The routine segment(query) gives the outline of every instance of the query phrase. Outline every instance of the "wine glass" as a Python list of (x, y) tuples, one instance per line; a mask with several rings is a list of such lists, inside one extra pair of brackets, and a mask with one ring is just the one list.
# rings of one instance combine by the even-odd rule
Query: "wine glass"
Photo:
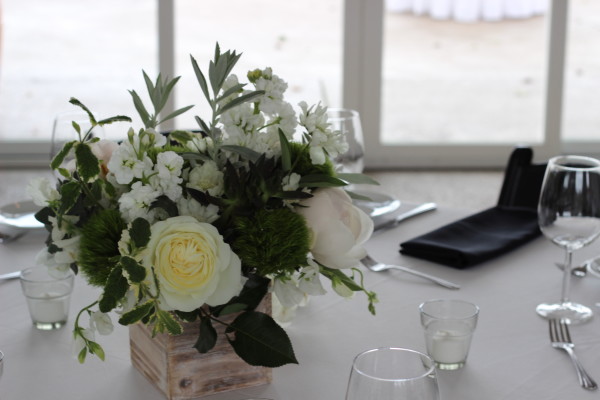
[(355, 110), (339, 108), (328, 108), (327, 111), (328, 120), (330, 127), (333, 131), (340, 131), (346, 138), (349, 148), (345, 153), (339, 155), (334, 161), (343, 173), (362, 173), (364, 168), (364, 141), (359, 113)]
[(354, 358), (346, 396), (346, 400), (362, 400), (367, 399), (374, 400), (403, 399), (439, 400), (439, 393), (433, 360), (426, 355), (417, 351), (401, 348), (378, 348), (363, 352)]
[(564, 319), (569, 323), (574, 324), (588, 321), (592, 316), (592, 311), (589, 307), (570, 301), (569, 296), (569, 290), (572, 265), (572, 253), (590, 243), (600, 235), (600, 161), (592, 158), (580, 156), (559, 156), (551, 159), (548, 163), (542, 187), (538, 208), (538, 219), (540, 228), (544, 235), (555, 244), (565, 250), (565, 259), (563, 271), (562, 294), (560, 302), (556, 303), (544, 303), (537, 306), (536, 310), (539, 315), (548, 319)]

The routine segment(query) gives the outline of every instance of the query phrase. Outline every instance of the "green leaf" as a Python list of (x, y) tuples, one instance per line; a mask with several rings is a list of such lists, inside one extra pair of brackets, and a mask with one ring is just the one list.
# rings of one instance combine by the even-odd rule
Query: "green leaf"
[(356, 292), (365, 290), (359, 285), (351, 278), (346, 275), (342, 270), (330, 268), (321, 265), (320, 270), (321, 274), (333, 281), (335, 279), (339, 280), (340, 282), (351, 290)]
[(82, 103), (77, 99), (73, 97), (71, 97), (69, 101), (72, 104), (81, 108), (88, 114), (90, 121), (92, 125), (96, 125), (97, 123), (95, 118), (89, 109)]
[(235, 93), (241, 92), (246, 85), (247, 84), (236, 84), (222, 93), (214, 102), (218, 103), (222, 101), (226, 98)]
[(254, 163), (255, 163), (262, 154), (246, 147), (234, 145), (222, 145), (220, 149), (228, 151), (238, 154), (244, 158)]
[(107, 279), (102, 296), (99, 302), (99, 310), (105, 313), (109, 312), (117, 306), (118, 301), (122, 299), (126, 294), (129, 287), (129, 284), (127, 280), (123, 275), (123, 270), (120, 266), (116, 266), (111, 271)]
[(194, 105), (190, 105), (185, 107), (184, 107), (174, 111), (162, 119), (159, 123), (159, 124), (176, 117), (184, 113), (190, 109), (194, 107)]
[(217, 334), (216, 330), (213, 326), (211, 320), (207, 317), (202, 317), (199, 328), (199, 335), (197, 340), (194, 346), (199, 353), (205, 353), (211, 350), (215, 346), (217, 339)]
[(84, 347), (79, 353), (77, 358), (78, 358), (79, 363), (83, 364), (85, 361), (87, 355), (87, 351), (88, 351), (86, 347)]
[(146, 277), (146, 269), (141, 265), (134, 259), (128, 256), (124, 256), (120, 258), (120, 262), (124, 270), (128, 273), (130, 281), (134, 283), (141, 283)]
[(133, 90), (128, 91), (131, 95), (133, 99), (134, 105), (145, 127), (148, 128), (151, 126), (151, 120), (150, 116), (141, 99), (137, 93)]
[(206, 123), (198, 116), (195, 116), (195, 119), (201, 130), (207, 134), (211, 133), (210, 132), (210, 129)]
[(66, 143), (60, 151), (54, 158), (51, 163), (50, 166), (53, 170), (56, 170), (63, 162), (65, 158), (69, 153), (73, 147), (76, 142), (77, 141), (71, 141)]
[(98, 126), (102, 126), (111, 124), (115, 122), (132, 122), (131, 118), (127, 116), (117, 115), (119, 116), (115, 116), (108, 118), (104, 119), (98, 122)]
[(280, 191), (272, 195), (274, 197), (282, 199), (294, 200), (295, 199), (304, 199), (308, 198), (313, 197), (313, 195), (309, 193), (299, 190), (295, 190), (297, 191)]
[(193, 322), (197, 319), (199, 315), (198, 310), (196, 310), (189, 312), (177, 311), (176, 309), (175, 314), (182, 320), (188, 322)]
[(53, 210), (49, 207), (45, 207), (40, 210), (34, 215), (36, 219), (37, 220), (45, 225), (46, 225), (50, 224), (49, 217), (51, 216), (55, 216), (55, 214)]
[(351, 184), (364, 184), (379, 185), (379, 182), (368, 176), (363, 174), (357, 173), (339, 173), (336, 177), (347, 182)]
[(256, 309), (267, 293), (271, 280), (256, 274), (249, 274), (248, 278), (245, 283), (239, 295), (231, 299), (227, 304), (214, 307), (211, 307), (212, 314), (218, 317), (227, 313), (229, 305), (235, 306), (237, 304), (244, 304), (246, 310), (252, 310)]
[(141, 320), (149, 314), (153, 310), (154, 306), (154, 300), (150, 300), (145, 303), (139, 305), (128, 312), (124, 313), (121, 317), (118, 322), (122, 325), (128, 325), (133, 324)]
[(164, 195), (160, 196), (151, 204), (150, 209), (161, 208), (167, 213), (169, 217), (174, 217), (179, 215), (179, 211), (176, 203)]
[(81, 128), (79, 124), (75, 121), (72, 121), (72, 126), (79, 135), (81, 134)]
[(269, 315), (254, 311), (250, 311), (241, 314), (231, 323), (229, 331), (235, 331), (235, 340), (228, 339), (237, 354), (250, 365), (261, 366), (273, 368), (292, 363), (298, 363), (293, 350), (290, 339), (286, 333)]
[(132, 223), (132, 225), (129, 231), (132, 240), (134, 244), (137, 248), (141, 248), (147, 245), (150, 239), (151, 233), (150, 225), (148, 221), (140, 217), (135, 219)]
[(261, 90), (257, 90), (259, 91), (254, 91), (243, 95), (234, 99), (217, 110), (216, 115), (219, 115), (228, 110), (237, 106), (255, 99), (263, 95), (264, 95), (265, 91)]
[(209, 104), (211, 100), (206, 79), (200, 69), (196, 61), (193, 56), (190, 55), (191, 60), (193, 68), (194, 71), (197, 79), (202, 91), (206, 98), (209, 102)]
[(161, 310), (157, 310), (156, 314), (158, 318), (157, 323), (161, 325), (161, 333), (163, 327), (169, 334), (174, 335), (179, 335), (184, 332), (182, 327), (169, 312)]
[(240, 303), (235, 303), (231, 304), (228, 304), (220, 310), (219, 314), (220, 316), (225, 315), (231, 314), (239, 312), (246, 310), (248, 306), (246, 304)]
[(291, 160), (291, 152), (289, 142), (286, 137), (281, 128), (279, 128), (278, 131), (280, 141), (281, 149), (281, 158), (283, 171), (286, 172), (290, 170), (292, 165)]
[(60, 214), (64, 214), (68, 212), (75, 204), (81, 194), (81, 189), (80, 184), (76, 181), (71, 181), (62, 185), (59, 190), (61, 195), (61, 201), (59, 211)]
[(181, 153), (180, 156), (185, 160), (193, 160), (204, 161), (208, 161), (213, 160), (208, 156), (206, 155), (201, 153), (185, 152), (186, 153)]
[(180, 143), (184, 144), (192, 140), (193, 138), (192, 134), (190, 132), (183, 130), (174, 130), (169, 133), (169, 138), (177, 141)]
[[(179, 81), (180, 77), (175, 77), (166, 83), (157, 81), (158, 97), (157, 99), (158, 101), (157, 107), (154, 109), (156, 114), (160, 113), (166, 104), (175, 85)], [(165, 118), (163, 121), (170, 119), (171, 118)]]
[(337, 187), (344, 186), (347, 184), (342, 180), (328, 175), (322, 174), (311, 174), (309, 175), (302, 176), (299, 182), (299, 186), (304, 187)]
[(97, 176), (100, 172), (99, 161), (92, 151), (88, 144), (84, 143), (77, 143), (75, 150), (75, 154), (77, 165), (77, 170), (84, 182), (88, 182), (91, 179)]
[(91, 354), (95, 354), (97, 356), (103, 361), (105, 361), (105, 354), (103, 348), (97, 343), (89, 340), (88, 345)]

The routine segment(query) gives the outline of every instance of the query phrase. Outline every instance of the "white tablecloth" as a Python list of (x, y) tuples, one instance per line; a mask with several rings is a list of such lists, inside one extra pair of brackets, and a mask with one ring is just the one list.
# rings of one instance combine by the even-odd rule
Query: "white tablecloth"
[[(368, 287), (378, 292), (380, 301), (375, 318), (368, 313), (364, 297), (359, 295), (349, 301), (330, 294), (316, 299), (300, 311), (289, 331), (300, 365), (290, 365), (274, 370), (273, 384), (209, 397), (214, 400), (236, 400), (248, 397), (267, 397), (279, 400), (326, 400), (343, 399), (353, 356), (366, 349), (383, 346), (406, 347), (424, 351), (424, 343), (417, 308), (422, 301), (433, 298), (459, 298), (473, 301), (482, 308), (467, 365), (459, 371), (439, 371), (441, 400), (488, 400), (509, 399), (530, 400), (598, 399), (599, 392), (587, 392), (579, 387), (575, 373), (565, 353), (550, 347), (547, 323), (535, 314), (534, 309), (539, 302), (555, 300), (559, 297), (561, 274), (552, 262), (562, 259), (561, 251), (542, 237), (506, 256), (467, 270), (456, 270), (398, 254), (398, 243), (472, 212), (443, 209), (405, 222), (395, 229), (373, 237), (368, 246), (370, 253), (383, 261), (410, 266), (462, 284), (461, 291), (451, 291), (399, 272), (383, 273), (364, 272)], [(18, 280), (0, 283), (0, 349), (5, 352), (4, 375), (0, 381), (0, 400), (54, 399), (59, 400), (88, 399), (158, 400), (164, 397), (130, 365), (127, 328), (118, 326), (111, 336), (100, 338), (108, 357), (105, 363), (92, 357), (82, 366), (70, 354), (71, 337), (70, 326), (54, 332), (40, 332), (32, 327)], [(593, 377), (600, 381), (600, 315), (587, 324), (573, 327), (571, 333), (576, 342), (581, 361)], [(32, 264), (35, 252), (41, 247), (44, 235), (30, 234), (17, 241), (0, 247), (0, 274)], [(592, 306), (600, 300), (600, 279), (589, 277), (573, 281), (573, 299)], [(71, 324), (77, 311), (98, 295), (78, 278), (71, 308)], [(600, 249), (587, 248), (575, 257), (579, 261)]]
[(474, 22), (479, 20), (490, 21), (498, 21), (506, 19), (523, 19), (545, 14), (549, 7), (549, 0), (386, 0), (386, 7), (388, 11), (397, 12), (410, 12), (416, 15), (427, 15), (435, 19), (444, 20), (451, 19), (461, 22)]

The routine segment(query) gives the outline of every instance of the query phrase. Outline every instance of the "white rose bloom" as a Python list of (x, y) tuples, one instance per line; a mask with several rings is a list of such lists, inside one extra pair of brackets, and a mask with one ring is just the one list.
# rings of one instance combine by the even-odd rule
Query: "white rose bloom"
[(373, 223), (370, 217), (352, 204), (351, 199), (346, 192), (339, 188), (323, 188), (313, 192), (313, 197), (300, 201), (300, 206), (295, 208), (296, 212), (305, 217), (309, 229), (311, 233), (311, 252), (315, 260), (328, 267), (338, 269), (356, 267), (360, 265), (360, 260), (367, 254), (362, 246), (369, 238), (373, 231)]
[(132, 186), (131, 191), (123, 194), (119, 200), (119, 209), (123, 218), (127, 222), (131, 222), (137, 218), (140, 217), (152, 222), (155, 216), (154, 210), (150, 210), (151, 205), (161, 193), (150, 186), (144, 185), (140, 182), (135, 182)]
[(92, 330), (95, 330), (102, 335), (110, 335), (113, 331), (114, 327), (111, 320), (110, 316), (107, 314), (99, 311), (95, 311), (91, 313), (90, 320), (90, 326)]
[[(161, 307), (165, 310), (175, 310), (190, 312), (206, 304), (213, 306), (224, 304), (239, 293), (243, 286), (241, 274), (241, 262), (213, 225), (200, 222), (189, 216), (178, 216), (154, 224), (151, 228), (151, 237), (143, 261), (150, 277), (155, 274), (159, 283)], [(155, 292), (154, 279), (150, 278), (148, 284)]]
[(48, 203), (52, 201), (59, 200), (60, 196), (59, 192), (55, 189), (49, 179), (42, 177), (38, 177), (32, 179), (29, 183), (26, 189), (27, 193), (32, 199), (37, 206), (44, 207), (48, 206)]
[(203, 164), (192, 169), (189, 173), (187, 187), (199, 190), (204, 192), (208, 192), (211, 196), (219, 196), (223, 194), (224, 188), (224, 174), (218, 168), (214, 161), (208, 161)]

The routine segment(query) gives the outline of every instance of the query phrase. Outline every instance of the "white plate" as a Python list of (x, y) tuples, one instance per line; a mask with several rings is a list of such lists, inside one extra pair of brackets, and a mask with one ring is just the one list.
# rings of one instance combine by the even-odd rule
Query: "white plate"
[(359, 208), (363, 210), (366, 213), (374, 220), (378, 219), (397, 210), (400, 206), (401, 202), (396, 198), (390, 195), (384, 193), (367, 191), (355, 191), (355, 193), (370, 198), (370, 200), (363, 200), (353, 199), (353, 203)]
[(7, 235), (13, 235), (25, 230), (39, 229), (44, 227), (43, 224), (35, 219), (35, 213), (39, 211), (42, 208), (36, 205), (32, 201), (26, 200), (5, 205), (0, 208), (0, 233)]

